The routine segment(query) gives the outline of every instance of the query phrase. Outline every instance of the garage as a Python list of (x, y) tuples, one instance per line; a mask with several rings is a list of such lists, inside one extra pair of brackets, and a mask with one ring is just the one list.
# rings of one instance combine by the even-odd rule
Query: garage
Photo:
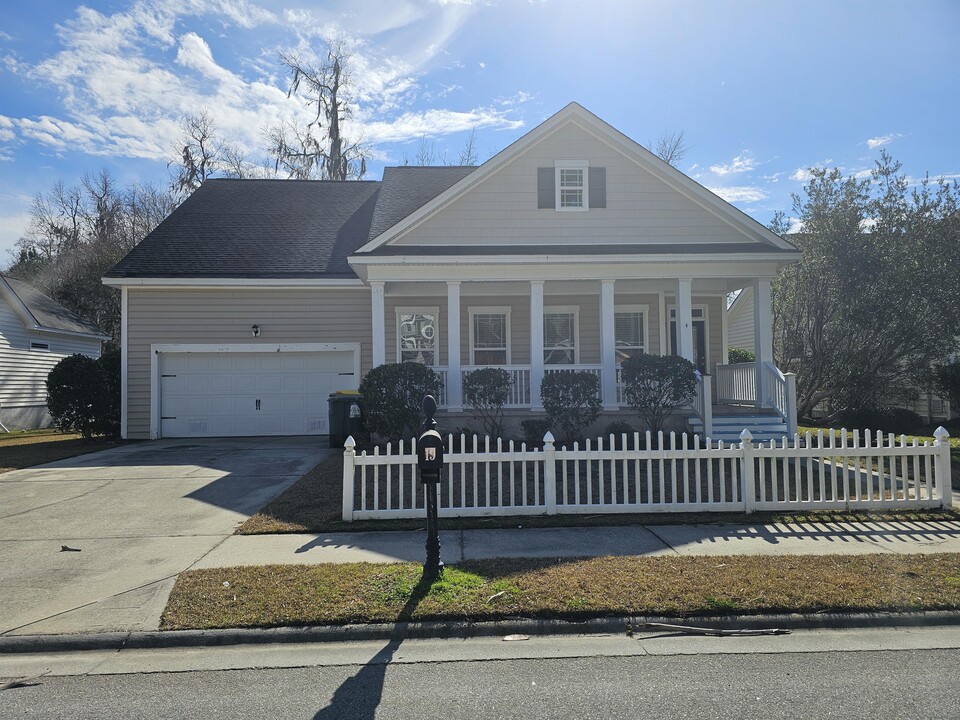
[(312, 351), (276, 346), (271, 351), (255, 346), (243, 351), (227, 348), (206, 351), (199, 349), (183, 352), (155, 349), (158, 398), (159, 437), (210, 437), (329, 434), (327, 397), (334, 391), (357, 389), (359, 380), (358, 351), (353, 349), (331, 349)]

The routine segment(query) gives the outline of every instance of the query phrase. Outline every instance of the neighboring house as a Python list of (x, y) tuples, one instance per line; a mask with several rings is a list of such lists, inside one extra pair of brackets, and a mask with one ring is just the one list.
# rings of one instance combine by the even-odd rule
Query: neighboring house
[(77, 353), (96, 358), (100, 356), (101, 342), (110, 338), (94, 325), (81, 318), (25, 282), (0, 274), (0, 426), (0, 431), (48, 427), (51, 420), (46, 405), (46, 381), (48, 373), (63, 358)]
[[(411, 359), (437, 368), (445, 382), (440, 404), (449, 413), (448, 426), (463, 425), (462, 374), (479, 366), (506, 367), (513, 381), (510, 412), (523, 418), (540, 411), (539, 383), (546, 373), (582, 368), (599, 376), (604, 410), (611, 415), (623, 408), (618, 364), (632, 354), (676, 352), (694, 361), (704, 374), (699, 394), (724, 380), (727, 292), (752, 285), (757, 290), (758, 360), (753, 373), (742, 377), (736, 402), (778, 407), (767, 411), (790, 425), (788, 381), (773, 366), (769, 284), (780, 268), (801, 258), (796, 248), (573, 102), (479, 167), (387, 167), (381, 181), (208, 180), (103, 279), (122, 291), (123, 436), (129, 438), (327, 433), (327, 393), (357, 387), (362, 374), (379, 364)], [(698, 416), (709, 426), (725, 409), (697, 401)]]
[[(754, 311), (753, 289), (747, 286), (738, 295), (727, 311), (728, 340), (729, 346), (753, 351), (755, 346)], [(948, 400), (928, 391), (917, 389), (917, 400), (910, 402), (892, 401), (891, 405), (914, 411), (929, 422), (949, 419), (956, 414), (957, 408), (952, 408)], [(814, 414), (818, 414), (818, 409), (814, 408)]]

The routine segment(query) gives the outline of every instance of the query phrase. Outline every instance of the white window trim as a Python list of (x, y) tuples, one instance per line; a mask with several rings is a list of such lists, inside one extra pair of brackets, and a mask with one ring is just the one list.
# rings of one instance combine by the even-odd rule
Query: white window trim
[[(545, 321), (547, 315), (554, 314), (573, 314), (574, 318), (574, 360), (573, 365), (580, 365), (580, 335), (579, 316), (580, 310), (579, 306), (545, 306), (543, 312)], [(554, 350), (560, 348), (548, 348), (546, 345), (546, 338), (544, 333), (544, 345), (543, 349), (544, 357), (544, 367), (553, 367), (553, 365), (546, 363), (546, 354), (548, 350)]]
[[(705, 366), (709, 375), (711, 369), (710, 352), (710, 333), (709, 306), (706, 304), (691, 304), (691, 310), (702, 309), (702, 318), (694, 317), (691, 320), (698, 321), (702, 320), (704, 324), (705, 344), (704, 342), (705, 358)], [(667, 355), (672, 350), (669, 346), (670, 338), (669, 325), (676, 320), (676, 313), (677, 307), (675, 303), (666, 305), (666, 325)]]
[[(555, 210), (559, 212), (581, 212), (589, 210), (589, 162), (584, 160), (557, 160), (555, 163)], [(578, 169), (582, 170), (583, 182), (582, 188), (583, 196), (583, 203), (581, 207), (561, 207), (561, 169)]]
[(433, 314), (435, 318), (435, 326), (434, 349), (435, 363), (430, 367), (440, 367), (440, 349), (441, 345), (440, 330), (440, 326), (441, 320), (439, 307), (411, 306), (399, 306), (395, 308), (395, 328), (396, 362), (401, 362), (400, 319), (401, 314)]
[[(649, 331), (648, 327), (649, 315), (649, 305), (645, 304), (627, 304), (623, 305), (615, 305), (614, 310), (614, 316), (618, 313), (642, 313), (642, 323), (643, 343), (641, 349), (644, 354), (649, 354)], [(614, 340), (614, 354), (616, 354), (617, 347), (616, 342), (616, 327), (614, 326), (613, 338)]]
[(507, 306), (471, 306), (468, 311), (469, 319), (470, 366), (476, 366), (475, 355), (475, 341), (474, 318), (474, 314), (499, 314), (505, 316), (506, 348), (506, 360), (505, 365), (510, 365), (512, 360), (511, 314), (511, 307)]

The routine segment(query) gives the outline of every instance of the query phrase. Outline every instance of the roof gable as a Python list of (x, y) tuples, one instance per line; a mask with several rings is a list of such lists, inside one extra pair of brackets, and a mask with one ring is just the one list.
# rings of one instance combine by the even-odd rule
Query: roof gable
[[(658, 244), (675, 242), (706, 243), (757, 243), (773, 252), (780, 250), (795, 252), (794, 247), (577, 104), (572, 103), (390, 228), (377, 233), (358, 253), (382, 254), (389, 245), (499, 245), (536, 244), (536, 231), (541, 233), (541, 244), (555, 246), (566, 242), (583, 246), (593, 243)], [(620, 213), (615, 202), (609, 202), (603, 214), (536, 212), (536, 166), (563, 160), (591, 161), (593, 165), (617, 164), (620, 176), (612, 176), (609, 168), (606, 184), (608, 196), (612, 201), (620, 191)]]
[(103, 339), (110, 339), (100, 328), (77, 315), (27, 283), (4, 275), (0, 275), (0, 295), (29, 330), (82, 335)]

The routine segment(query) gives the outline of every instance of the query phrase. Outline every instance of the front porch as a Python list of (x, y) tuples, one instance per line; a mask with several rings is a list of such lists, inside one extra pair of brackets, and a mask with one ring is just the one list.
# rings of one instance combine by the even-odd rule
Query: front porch
[[(437, 403), (450, 414), (470, 412), (462, 391), (465, 376), (478, 369), (492, 367), (505, 369), (512, 379), (506, 409), (543, 412), (539, 390), (546, 375), (584, 370), (598, 378), (598, 396), (606, 414), (627, 408), (620, 369), (624, 359), (639, 353), (677, 354), (687, 358), (698, 368), (697, 394), (689, 410), (692, 423), (706, 437), (721, 439), (715, 432), (731, 416), (743, 419), (776, 417), (775, 437), (796, 432), (795, 389), (792, 376), (781, 373), (773, 363), (769, 305), (770, 279), (743, 279), (633, 279), (526, 281), (371, 282), (373, 325), (373, 364), (412, 360), (432, 366), (444, 383)], [(756, 294), (756, 363), (727, 364), (726, 296), (731, 285), (750, 285)], [(387, 348), (393, 345), (396, 355), (388, 358)]]

